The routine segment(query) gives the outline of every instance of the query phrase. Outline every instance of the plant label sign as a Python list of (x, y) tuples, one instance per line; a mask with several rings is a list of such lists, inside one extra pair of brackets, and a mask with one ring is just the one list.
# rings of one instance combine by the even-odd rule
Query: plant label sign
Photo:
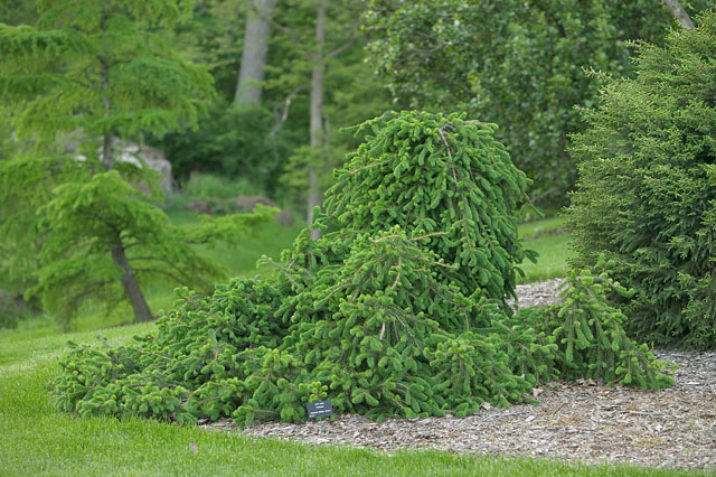
[(332, 415), (332, 404), (330, 400), (325, 400), (327, 401), (322, 401), (311, 403), (306, 404), (309, 419), (314, 418), (326, 417)]

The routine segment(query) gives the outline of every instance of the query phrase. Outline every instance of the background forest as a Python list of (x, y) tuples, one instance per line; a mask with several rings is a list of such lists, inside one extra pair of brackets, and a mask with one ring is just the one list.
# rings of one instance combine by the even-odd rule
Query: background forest
[[(0, 275), (1, 325), (13, 326), (19, 318), (43, 310), (58, 318), (66, 329), (83, 316), (133, 315), (138, 320), (150, 320), (156, 307), (170, 304), (167, 292), (177, 284), (208, 292), (217, 280), (249, 268), (261, 252), (278, 253), (299, 229), (268, 224), (276, 210), (253, 205), (279, 206), (283, 223), (308, 223), (334, 178), (331, 172), (360, 141), (347, 129), (388, 110), (419, 109), (436, 112), (458, 112), (497, 125), (496, 138), (505, 144), (514, 164), (532, 180), (527, 189), (531, 204), (549, 216), (568, 204), (577, 169), (570, 147), (571, 137), (586, 130), (578, 109), (594, 107), (605, 81), (635, 76), (634, 55), (639, 41), (660, 46), (675, 23), (674, 2), (691, 17), (712, 7), (711, 1), (662, 2), (655, 0), (442, 1), (250, 0), (79, 2), (17, 0), (0, 5), (0, 50), (4, 59), (0, 74), (4, 120), (0, 128)], [(171, 165), (157, 186), (150, 168), (136, 166), (157, 148)], [(269, 246), (267, 250), (255, 251), (246, 239)], [(127, 299), (133, 309), (114, 308)], [(535, 218), (535, 209), (525, 209), (525, 218)]]

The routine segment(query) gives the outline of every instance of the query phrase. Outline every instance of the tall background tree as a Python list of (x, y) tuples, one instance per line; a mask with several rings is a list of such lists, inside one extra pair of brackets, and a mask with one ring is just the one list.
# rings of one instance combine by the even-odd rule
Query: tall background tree
[(663, 2), (672, 12), (682, 27), (688, 29), (694, 29), (695, 25), (681, 4), (678, 0), (663, 0)]
[[(23, 142), (17, 155), (2, 164), (1, 200), (15, 203), (25, 212), (5, 217), (0, 226), (4, 244), (22, 252), (29, 244), (39, 243), (39, 261), (30, 294), (38, 294), (46, 307), (67, 322), (85, 300), (129, 299), (137, 320), (149, 320), (152, 315), (141, 288), (142, 277), (162, 275), (178, 283), (196, 286), (208, 291), (219, 268), (197, 255), (187, 244), (232, 236), (258, 217), (233, 217), (186, 232), (171, 225), (157, 205), (156, 178), (149, 168), (118, 160), (115, 149), (118, 138), (139, 140), (143, 132), (163, 133), (184, 123), (195, 126), (212, 94), (211, 78), (204, 70), (181, 59), (170, 47), (163, 32), (190, 13), (191, 4), (170, 0), (136, 1), (50, 0), (37, 3), (38, 16), (34, 26), (0, 24), (0, 50), (4, 59), (0, 72), (0, 86), (5, 94), (13, 94), (14, 130)], [(28, 225), (28, 214), (37, 211), (37, 218)]]
[(260, 104), (268, 50), (270, 31), (270, 22), (275, 0), (255, 0), (249, 4), (246, 19), (246, 24), (241, 61), (235, 99), (238, 104)]
[[(285, 72), (282, 76), (294, 86), (291, 93), (308, 91), (307, 140), (293, 150), (285, 167), (284, 180), (294, 193), (298, 191), (305, 201), (307, 224), (312, 224), (314, 207), (321, 205), (324, 191), (332, 182), (331, 169), (339, 164), (346, 152), (356, 141), (348, 135), (338, 133), (341, 128), (354, 125), (390, 106), (386, 91), (371, 75), (371, 69), (363, 63), (361, 50), (367, 39), (360, 29), (359, 18), (364, 6), (363, 2), (328, 1), (318, 0), (311, 2), (296, 2), (295, 8), (285, 13), (281, 19), (283, 23), (279, 29), (284, 35), (281, 40), (291, 54), (292, 60), (288, 65), (281, 65)], [(301, 11), (309, 20), (310, 29), (305, 28), (305, 21), (297, 23), (297, 11)], [(313, 229), (312, 236), (317, 237), (318, 231)]]

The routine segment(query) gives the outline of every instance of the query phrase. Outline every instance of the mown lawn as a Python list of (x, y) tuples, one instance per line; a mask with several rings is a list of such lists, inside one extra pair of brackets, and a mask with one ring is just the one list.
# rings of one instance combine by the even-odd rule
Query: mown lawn
[[(264, 255), (279, 261), (282, 250), (290, 248), (296, 236), (303, 228), (303, 223), (297, 223), (292, 226), (284, 226), (276, 222), (265, 225), (241, 238), (239, 243), (235, 245), (219, 244), (212, 246), (197, 246), (200, 253), (215, 260), (225, 266), (230, 276), (251, 276), (264, 273), (270, 270), (269, 268), (257, 269), (256, 262)], [(194, 223), (198, 220), (196, 214), (191, 212), (170, 212), (169, 215), (173, 222), (180, 224), (187, 224)]]
[(519, 279), (518, 283), (527, 283), (565, 276), (568, 268), (567, 260), (573, 256), (571, 245), (571, 237), (565, 228), (565, 219), (560, 217), (524, 223), (518, 226), (518, 233), (523, 242), (525, 248), (536, 251), (539, 255), (535, 264), (527, 260), (519, 264), (525, 275)]
[[(698, 472), (690, 473), (617, 466), (588, 466), (543, 460), (513, 459), (423, 451), (403, 451), (392, 453), (327, 446), (313, 446), (268, 439), (258, 439), (166, 423), (134, 419), (122, 421), (105, 417), (81, 418), (56, 411), (52, 396), (52, 383), (58, 372), (57, 358), (64, 350), (64, 343), (69, 339), (79, 343), (99, 343), (95, 332), (83, 332), (41, 338), (24, 336), (15, 332), (2, 332), (0, 340), (0, 472), (4, 476), (62, 476), (165, 475), (328, 476), (401, 476), (470, 475), (491, 476), (534, 475), (557, 476), (648, 476), (706, 475)], [(104, 330), (103, 334), (111, 345), (129, 341), (133, 335), (145, 333), (154, 325), (144, 324)]]

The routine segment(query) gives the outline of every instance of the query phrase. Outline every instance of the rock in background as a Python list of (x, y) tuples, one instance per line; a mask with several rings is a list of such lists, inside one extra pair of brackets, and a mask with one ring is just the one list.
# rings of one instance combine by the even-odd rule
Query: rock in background
[(171, 194), (174, 190), (174, 183), (171, 164), (166, 158), (164, 152), (154, 147), (138, 144), (131, 141), (115, 140), (113, 145), (117, 161), (134, 164), (138, 167), (146, 166), (160, 174), (159, 185), (165, 195)]

